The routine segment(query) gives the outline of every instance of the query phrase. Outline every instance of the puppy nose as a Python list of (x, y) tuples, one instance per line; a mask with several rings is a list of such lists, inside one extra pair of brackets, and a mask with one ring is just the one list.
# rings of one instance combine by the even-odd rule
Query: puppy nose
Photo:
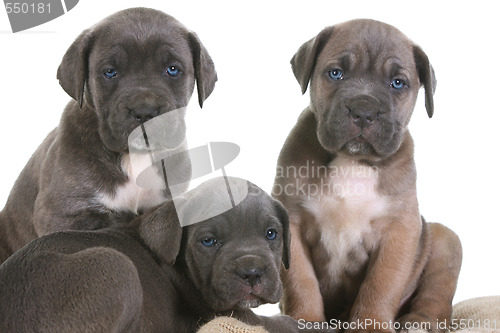
[(138, 122), (140, 123), (144, 123), (159, 115), (159, 111), (158, 108), (150, 106), (142, 106), (140, 107), (135, 107), (137, 108), (130, 109), (130, 113), (133, 118)]
[(366, 127), (376, 121), (379, 115), (382, 111), (382, 105), (379, 99), (371, 95), (364, 94), (355, 96), (345, 101), (345, 107), (348, 109), (349, 115), (353, 120), (356, 125), (362, 128)]
[(370, 109), (360, 108), (355, 108), (353, 109), (349, 109), (349, 113), (350, 117), (354, 120), (354, 123), (358, 126), (362, 128), (364, 128), (368, 126), (375, 120), (376, 120), (378, 112)]
[(247, 283), (252, 287), (261, 283), (261, 278), (264, 274), (264, 270), (260, 268), (256, 268), (255, 267), (251, 268), (242, 268), (237, 270), (237, 274)]

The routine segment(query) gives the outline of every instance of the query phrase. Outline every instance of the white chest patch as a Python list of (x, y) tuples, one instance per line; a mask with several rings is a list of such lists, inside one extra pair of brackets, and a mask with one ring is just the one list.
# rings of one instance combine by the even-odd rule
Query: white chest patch
[[(122, 169), (129, 178), (125, 183), (117, 187), (114, 194), (100, 193), (98, 197), (101, 203), (112, 210), (119, 211), (130, 211), (137, 213), (142, 209), (147, 209), (160, 204), (166, 200), (162, 190), (154, 189), (149, 189), (143, 188), (137, 185), (132, 176), (132, 169), (130, 163), (130, 159), (128, 155), (124, 155), (122, 159)], [(143, 155), (148, 160), (144, 163), (150, 163), (149, 155)]]
[(334, 283), (340, 283), (344, 272), (356, 273), (367, 263), (369, 253), (370, 239), (377, 238), (373, 234), (372, 221), (383, 216), (388, 207), (388, 200), (377, 193), (378, 175), (378, 169), (360, 164), (348, 158), (338, 156), (328, 167), (328, 174), (322, 179), (320, 195), (313, 196), (308, 200), (304, 200), (304, 206), (314, 216), (320, 232), (320, 241), (329, 254), (329, 262), (325, 262), (330, 273), (328, 279)]

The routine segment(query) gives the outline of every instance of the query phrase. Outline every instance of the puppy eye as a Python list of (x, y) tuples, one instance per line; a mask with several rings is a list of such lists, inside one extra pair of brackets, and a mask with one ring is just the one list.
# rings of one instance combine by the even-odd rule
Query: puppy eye
[(343, 79), (343, 75), (344, 75), (343, 71), (340, 69), (337, 68), (330, 70), (328, 73), (330, 77), (334, 80), (339, 80)]
[(399, 90), (401, 89), (406, 85), (404, 81), (400, 79), (394, 79), (391, 83), (391, 87), (393, 87), (395, 89)]
[(211, 237), (210, 238), (206, 238), (201, 241), (202, 244), (207, 247), (211, 247), (217, 244), (217, 240), (215, 238)]
[(266, 237), (268, 240), (272, 240), (276, 239), (276, 238), (278, 234), (276, 230), (272, 228), (269, 228), (266, 232)]
[(117, 76), (117, 72), (116, 69), (112, 68), (110, 69), (108, 69), (103, 73), (106, 78), (109, 79), (115, 78)]
[(173, 65), (167, 67), (166, 72), (169, 76), (175, 77), (179, 75), (180, 73), (180, 69), (177, 67)]

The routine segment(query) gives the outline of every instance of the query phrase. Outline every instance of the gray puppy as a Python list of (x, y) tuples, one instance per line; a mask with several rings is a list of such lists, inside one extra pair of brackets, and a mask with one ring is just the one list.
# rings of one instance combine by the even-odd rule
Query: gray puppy
[[(169, 201), (137, 218), (127, 225), (95, 231), (68, 231), (54, 233), (35, 240), (13, 255), (0, 266), (0, 332), (42, 331), (47, 332), (195, 332), (201, 325), (219, 315), (230, 315), (250, 324), (262, 325), (271, 332), (298, 332), (297, 322), (288, 316), (264, 317), (255, 315), (249, 308), (265, 303), (276, 303), (281, 299), (282, 291), (279, 275), (280, 267), (289, 268), (289, 237), (287, 213), (280, 203), (249, 182), (231, 177), (231, 183), (237, 182), (248, 189), (247, 197), (235, 207), (207, 220), (181, 228), (173, 201)], [(203, 203), (217, 205), (221, 202), (216, 194), (223, 192), (226, 183), (219, 178), (205, 183), (191, 192), (187, 209), (203, 209)]]
[[(82, 32), (65, 54), (57, 74), (60, 84), (73, 99), (65, 109), (58, 127), (50, 133), (34, 154), (20, 175), (13, 188), (4, 209), (0, 214), (0, 263), (18, 249), (35, 238), (56, 231), (75, 229), (89, 230), (102, 228), (117, 223), (128, 221), (135, 215), (164, 201), (169, 197), (167, 190), (149, 190), (138, 187), (130, 178), (130, 162), (128, 154), (128, 137), (132, 130), (154, 117), (187, 106), (196, 80), (200, 107), (213, 90), (217, 77), (211, 58), (196, 36), (171, 16), (156, 10), (143, 8), (133, 8), (115, 13), (89, 29)], [(178, 129), (181, 137), (185, 126), (181, 122)]]

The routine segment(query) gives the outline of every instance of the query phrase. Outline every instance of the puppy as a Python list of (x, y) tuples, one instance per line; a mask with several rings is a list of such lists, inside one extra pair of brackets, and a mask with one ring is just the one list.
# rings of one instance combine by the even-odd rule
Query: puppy
[(356, 20), (323, 29), (319, 35), (302, 45), (291, 61), (293, 71), (304, 93), (310, 84), (311, 103), (302, 113), (280, 152), (273, 194), (289, 211), (292, 241), (290, 270), (283, 272), (284, 298), (281, 304), (283, 312), (295, 318), (312, 321), (339, 320), (355, 323), (345, 331), (390, 332), (407, 327), (409, 323), (421, 324), (422, 328), (435, 331), (438, 323), (450, 323), (453, 297), (461, 264), (461, 246), (458, 237), (443, 225), (426, 223), (420, 215), (416, 194), (416, 177), (412, 139), (407, 128), (421, 86), (425, 87), (425, 101), (428, 117), (433, 115), (433, 95), (436, 84), (433, 70), (425, 53), (393, 26), (371, 20)]
[[(282, 265), (286, 269), (289, 264), (289, 237), (287, 213), (281, 204), (254, 185), (238, 178), (230, 178), (228, 182), (248, 191), (246, 198), (235, 207), (204, 221), (181, 228), (174, 203), (170, 201), (124, 225), (96, 231), (73, 231), (57, 232), (35, 240), (16, 253), (0, 266), (0, 331), (5, 332), (41, 331), (46, 332), (78, 332), (88, 331), (113, 332), (195, 332), (199, 327), (219, 314), (232, 316), (249, 324), (262, 325), (271, 332), (298, 332), (297, 322), (288, 316), (264, 317), (255, 315), (249, 308), (262, 304), (279, 302), (282, 292), (279, 272)], [(184, 209), (204, 209), (204, 204), (219, 205), (227, 183), (219, 178), (207, 182), (189, 193), (188, 202)]]
[[(149, 190), (138, 187), (130, 177), (131, 170), (127, 139), (132, 130), (155, 117), (186, 106), (191, 96), (196, 80), (200, 107), (211, 93), (217, 78), (212, 60), (197, 36), (172, 17), (157, 10), (142, 8), (134, 8), (115, 13), (82, 33), (68, 49), (58, 69), (57, 76), (62, 87), (73, 99), (64, 110), (59, 126), (50, 133), (34, 154), (18, 178), (0, 215), (0, 263), (19, 248), (37, 237), (57, 231), (73, 229), (92, 230), (128, 221), (141, 212), (166, 200), (170, 196), (166, 189)], [(184, 124), (181, 118), (176, 129), (178, 137), (183, 137)]]

